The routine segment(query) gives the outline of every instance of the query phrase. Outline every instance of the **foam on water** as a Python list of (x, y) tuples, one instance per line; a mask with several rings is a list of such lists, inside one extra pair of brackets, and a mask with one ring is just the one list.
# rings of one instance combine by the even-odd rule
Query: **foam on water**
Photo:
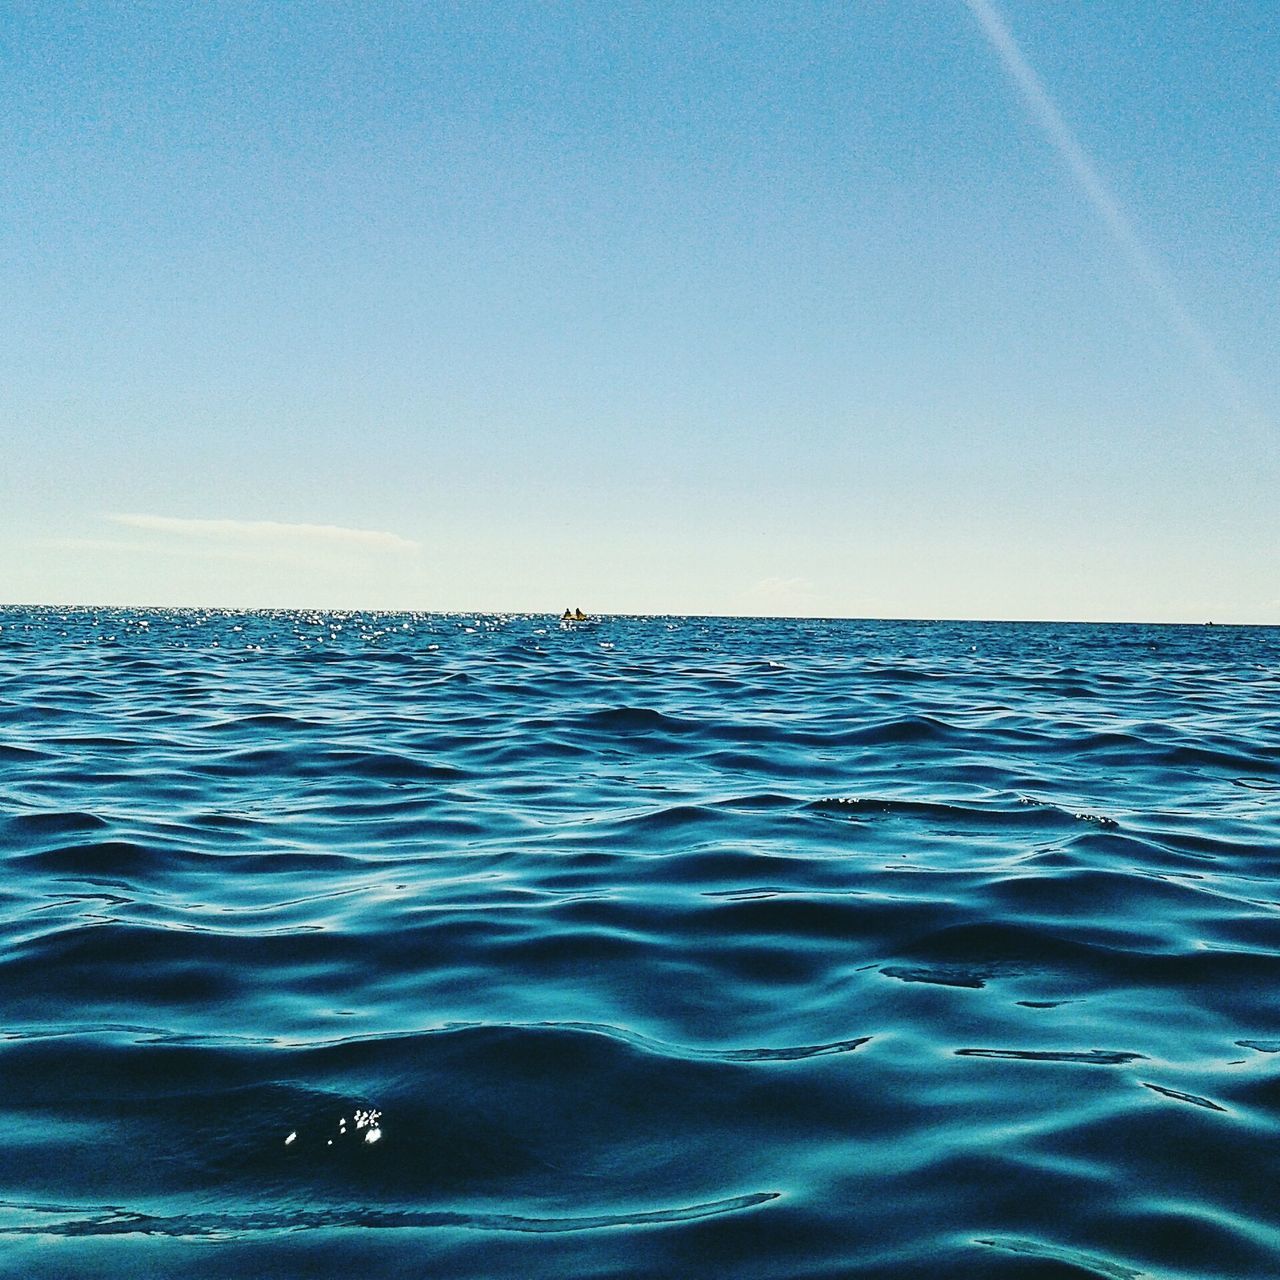
[(1280, 638), (1272, 629), (615, 618), (573, 629), (531, 617), (0, 609), (0, 1266), (28, 1276), (331, 1274), (964, 1277), (1270, 1278), (1280, 1270)]

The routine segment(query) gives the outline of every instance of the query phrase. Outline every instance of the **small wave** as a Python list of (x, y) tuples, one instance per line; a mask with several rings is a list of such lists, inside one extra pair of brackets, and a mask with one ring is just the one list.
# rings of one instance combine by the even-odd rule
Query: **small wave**
[(1049, 1262), (1060, 1263), (1075, 1270), (1082, 1270), (1107, 1280), (1142, 1280), (1144, 1272), (1070, 1248), (1033, 1240), (1014, 1238), (993, 1237), (976, 1239), (974, 1243), (1014, 1255), (1044, 1259)]
[(895, 718), (847, 732), (840, 737), (846, 745), (910, 745), (953, 741), (960, 736), (962, 731), (939, 718), (925, 715), (912, 715)]
[(1073, 816), (1079, 821), (1093, 824), (1106, 829), (1115, 829), (1120, 825), (1116, 820), (1108, 816), (1086, 812), (1078, 812)]
[(1165, 1097), (1217, 1112), (1226, 1112), (1227, 1108), (1204, 1097), (1144, 1081), (1142, 1086)]
[(299, 715), (276, 712), (259, 712), (245, 714), (234, 718), (217, 721), (205, 727), (204, 732), (215, 734), (243, 734), (251, 736), (255, 731), (270, 730), (289, 732), (331, 728), (331, 723), (321, 719), (313, 719)]
[[(756, 1192), (683, 1206), (569, 1217), (538, 1217), (513, 1214), (440, 1210), (383, 1210), (340, 1207), (318, 1210), (273, 1209), (257, 1213), (160, 1216), (105, 1207), (98, 1216), (0, 1226), (2, 1235), (46, 1235), (67, 1237), (141, 1235), (172, 1237), (221, 1237), (342, 1228), (373, 1230), (413, 1229), (417, 1230), (444, 1229), (542, 1234), (584, 1232), (610, 1228), (659, 1226), (742, 1212), (779, 1199), (781, 1192)], [(6, 1208), (45, 1214), (70, 1211), (7, 1201)]]
[(591, 712), (577, 718), (573, 723), (573, 728), (597, 732), (632, 734), (666, 733), (674, 735), (695, 728), (689, 722), (652, 708), (640, 706), (619, 706)]
[[(105, 840), (95, 842), (62, 846), (17, 856), (11, 860), (31, 870), (80, 877), (108, 877), (118, 880), (141, 879), (166, 865), (165, 856), (155, 849), (129, 840)], [(166, 864), (172, 868), (172, 860)]]
[(1259, 743), (1247, 748), (1240, 746), (1229, 749), (1221, 746), (1195, 745), (1182, 745), (1168, 749), (1163, 755), (1163, 763), (1172, 766), (1206, 767), (1234, 772), (1251, 769), (1275, 760), (1275, 752)]
[(331, 769), (344, 775), (352, 775), (377, 780), (437, 781), (457, 779), (467, 776), (463, 768), (386, 751), (330, 750), (316, 757), (311, 768), (324, 773)]
[(905, 982), (979, 990), (984, 988), (987, 982), (1000, 971), (992, 967), (978, 968), (955, 966), (935, 966), (929, 967), (892, 965), (879, 970), (886, 976)]
[(956, 1056), (1027, 1061), (1109, 1066), (1125, 1065), (1137, 1061), (1145, 1060), (1145, 1055), (1136, 1053), (1094, 1049), (1081, 1051), (1061, 1050), (1026, 1050), (983, 1048), (966, 1048), (954, 1050)]
[(22, 834), (38, 836), (47, 834), (60, 835), (84, 834), (110, 827), (110, 823), (99, 815), (81, 810), (63, 811), (40, 811), (15, 814), (7, 819), (14, 829)]
[(1157, 875), (1116, 869), (1055, 867), (1047, 875), (1033, 870), (995, 877), (986, 888), (992, 899), (1005, 905), (1011, 917), (1027, 922), (1049, 923), (1103, 918), (1167, 918), (1168, 914), (1193, 910), (1205, 896), (1198, 885), (1163, 879)]
[(923, 819), (936, 823), (975, 825), (991, 828), (1001, 826), (1069, 829), (1077, 823), (1085, 822), (1113, 829), (1119, 825), (1113, 818), (1087, 813), (1071, 813), (1056, 806), (1020, 797), (1013, 804), (1003, 799), (987, 804), (978, 805), (941, 801), (871, 796), (827, 797), (804, 805), (811, 812), (840, 817), (878, 816)]
[(793, 1062), (811, 1058), (855, 1052), (873, 1038), (868, 1036), (809, 1045), (728, 1049), (718, 1049), (676, 1045), (647, 1037), (626, 1029), (604, 1024), (578, 1023), (546, 1023), (536, 1025), (544, 1028), (574, 1031), (602, 1035), (659, 1056), (728, 1063), (773, 1062)]
[(702, 826), (715, 819), (717, 815), (710, 806), (679, 804), (653, 810), (627, 815), (620, 824), (630, 829), (661, 831), (690, 827)]

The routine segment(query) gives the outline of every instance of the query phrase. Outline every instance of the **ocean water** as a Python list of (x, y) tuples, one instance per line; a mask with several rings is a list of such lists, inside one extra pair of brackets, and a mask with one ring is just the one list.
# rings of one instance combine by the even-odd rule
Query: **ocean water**
[(614, 618), (577, 628), (534, 617), (6, 609), (0, 615), (0, 1268), (9, 1276), (894, 1277), (1205, 1280), (1280, 1275), (1280, 632), (1249, 628)]

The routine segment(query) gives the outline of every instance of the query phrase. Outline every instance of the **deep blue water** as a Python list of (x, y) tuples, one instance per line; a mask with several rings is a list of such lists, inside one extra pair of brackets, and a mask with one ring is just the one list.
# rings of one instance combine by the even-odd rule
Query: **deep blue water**
[(1280, 1259), (1280, 632), (1248, 628), (638, 619), (565, 629), (544, 618), (0, 609), (0, 1269), (21, 1276), (529, 1276), (1275, 1278)]

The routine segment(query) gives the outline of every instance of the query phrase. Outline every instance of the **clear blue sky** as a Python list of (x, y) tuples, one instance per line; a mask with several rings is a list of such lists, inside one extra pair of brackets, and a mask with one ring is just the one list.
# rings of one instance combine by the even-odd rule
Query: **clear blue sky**
[(606, 5), (595, 3), (47, 3), (17, 0), (0, 11), (0, 424), (0, 601), (67, 602), (926, 616), (1280, 621), (1279, 419), (1280, 25), (1272, 0), (1055, 3), (974, 0)]

